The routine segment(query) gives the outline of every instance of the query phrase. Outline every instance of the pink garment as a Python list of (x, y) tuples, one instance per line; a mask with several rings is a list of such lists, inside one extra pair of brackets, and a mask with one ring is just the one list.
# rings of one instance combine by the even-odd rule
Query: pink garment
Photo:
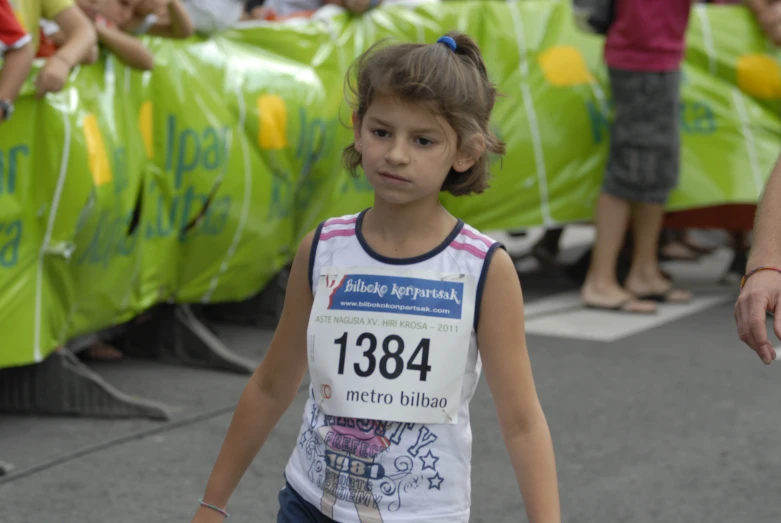
[(692, 0), (616, 0), (616, 15), (607, 37), (605, 45), (605, 60), (610, 67), (626, 70), (656, 72), (678, 70), (683, 59), (685, 48), (685, 36), (692, 4)]

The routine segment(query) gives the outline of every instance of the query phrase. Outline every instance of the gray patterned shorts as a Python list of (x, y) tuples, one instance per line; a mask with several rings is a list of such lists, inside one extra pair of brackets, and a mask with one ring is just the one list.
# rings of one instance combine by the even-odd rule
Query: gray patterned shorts
[(611, 129), (610, 150), (603, 187), (604, 192), (621, 199), (632, 202), (664, 204), (678, 181), (680, 158), (679, 111), (680, 71), (654, 72), (629, 71), (609, 68), (609, 75), (615, 113)]

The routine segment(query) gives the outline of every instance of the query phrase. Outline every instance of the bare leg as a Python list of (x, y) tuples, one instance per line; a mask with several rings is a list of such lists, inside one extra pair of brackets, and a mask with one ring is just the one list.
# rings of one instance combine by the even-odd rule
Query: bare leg
[(625, 283), (628, 290), (637, 296), (656, 295), (665, 295), (665, 301), (676, 302), (685, 302), (691, 300), (691, 293), (680, 290), (673, 290), (669, 281), (665, 278), (660, 269), (658, 259), (658, 248), (661, 229), (664, 213), (664, 205), (652, 203), (639, 203), (634, 206), (633, 228), (634, 232), (634, 247), (632, 265)]
[(628, 303), (629, 310), (641, 312), (654, 312), (656, 306), (652, 303), (633, 301), (633, 295), (621, 287), (616, 276), (617, 259), (625, 237), (630, 215), (630, 208), (629, 203), (603, 192), (599, 197), (596, 218), (596, 238), (592, 253), (591, 263), (581, 292), (581, 296), (584, 302), (590, 305), (604, 307), (613, 307), (621, 303)]

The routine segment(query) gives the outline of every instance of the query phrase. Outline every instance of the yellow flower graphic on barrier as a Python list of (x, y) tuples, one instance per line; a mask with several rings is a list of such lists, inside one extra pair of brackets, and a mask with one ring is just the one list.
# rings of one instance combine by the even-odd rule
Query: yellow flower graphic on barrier
[(781, 98), (781, 69), (778, 63), (772, 56), (764, 54), (748, 54), (740, 57), (736, 65), (737, 85), (745, 93), (755, 98), (766, 100)]
[(551, 47), (539, 55), (538, 60), (544, 76), (547, 82), (553, 86), (564, 87), (579, 85), (590, 83), (596, 81), (589, 71), (584, 58), (579, 49), (573, 46), (565, 45)]
[(259, 115), (259, 126), (258, 143), (261, 150), (273, 150), (288, 148), (287, 133), (288, 114), (286, 104), (283, 98), (278, 95), (262, 95), (257, 100), (257, 108)]
[(150, 160), (154, 158), (153, 125), (153, 105), (151, 101), (146, 101), (141, 106), (139, 111), (138, 124), (142, 137), (147, 157)]
[(91, 173), (95, 187), (99, 187), (112, 181), (112, 175), (111, 168), (104, 142), (96, 117), (92, 114), (88, 114), (83, 118), (82, 127), (86, 140), (88, 156), (89, 169)]

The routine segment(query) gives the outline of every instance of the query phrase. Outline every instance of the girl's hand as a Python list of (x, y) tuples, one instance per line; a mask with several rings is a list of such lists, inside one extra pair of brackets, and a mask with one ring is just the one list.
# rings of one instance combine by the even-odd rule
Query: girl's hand
[(36, 84), (37, 96), (40, 98), (50, 92), (58, 92), (62, 89), (66, 82), (71, 69), (70, 65), (64, 59), (54, 55), (48, 59), (36, 78)]

